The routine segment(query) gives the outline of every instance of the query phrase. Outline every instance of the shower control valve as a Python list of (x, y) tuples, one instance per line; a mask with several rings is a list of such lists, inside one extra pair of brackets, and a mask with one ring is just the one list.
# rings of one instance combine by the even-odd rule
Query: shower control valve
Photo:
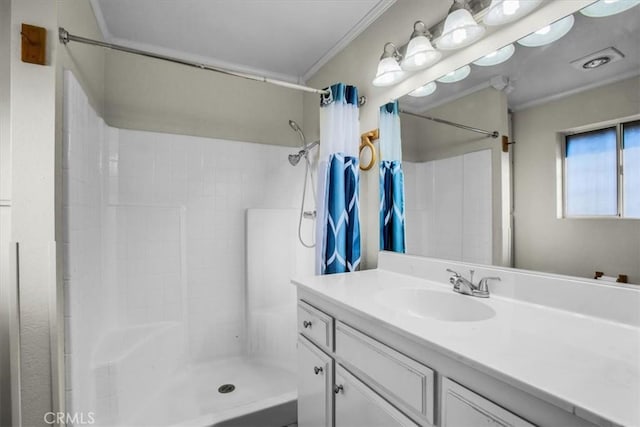
[(312, 324), (312, 322), (310, 321), (305, 321), (307, 320), (303, 321), (303, 327), (306, 328), (311, 328)]

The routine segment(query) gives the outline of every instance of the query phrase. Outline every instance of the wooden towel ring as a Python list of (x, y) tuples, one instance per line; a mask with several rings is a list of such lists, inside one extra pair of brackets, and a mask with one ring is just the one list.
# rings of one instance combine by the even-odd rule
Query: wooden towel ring
[(369, 148), (371, 152), (371, 157), (370, 162), (366, 166), (360, 165), (360, 170), (367, 171), (372, 169), (376, 161), (376, 151), (372, 141), (373, 140), (379, 139), (379, 129), (374, 129), (374, 130), (361, 134), (361, 143), (359, 149), (360, 156), (364, 148)]

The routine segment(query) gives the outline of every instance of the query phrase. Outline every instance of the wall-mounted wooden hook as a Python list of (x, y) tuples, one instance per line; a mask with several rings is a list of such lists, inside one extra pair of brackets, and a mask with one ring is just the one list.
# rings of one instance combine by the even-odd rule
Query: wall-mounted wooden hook
[(509, 142), (509, 137), (505, 135), (503, 135), (502, 138), (502, 151), (506, 153), (510, 152), (509, 151), (509, 145), (515, 144), (516, 143), (515, 141)]
[(45, 28), (29, 25), (23, 23), (21, 29), (22, 42), (21, 47), (21, 58), (23, 62), (41, 65), (45, 65), (46, 59), (46, 36), (47, 32)]

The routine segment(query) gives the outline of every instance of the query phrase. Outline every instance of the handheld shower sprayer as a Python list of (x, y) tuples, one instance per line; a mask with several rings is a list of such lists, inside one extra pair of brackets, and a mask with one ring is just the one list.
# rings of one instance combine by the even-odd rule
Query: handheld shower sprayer
[(305, 203), (308, 177), (310, 179), (311, 185), (311, 189), (313, 193), (313, 200), (315, 200), (315, 193), (313, 173), (308, 156), (309, 151), (314, 147), (319, 144), (319, 141), (315, 141), (311, 143), (307, 144), (306, 139), (302, 130), (298, 124), (294, 120), (289, 120), (289, 125), (300, 137), (302, 145), (301, 149), (296, 153), (288, 155), (288, 160), (291, 165), (296, 166), (304, 157), (305, 161), (306, 167), (303, 185), (303, 191), (299, 218), (298, 227), (298, 238), (302, 245), (308, 248), (311, 248), (315, 246), (315, 242), (307, 244), (302, 237), (302, 218), (315, 219), (316, 212), (315, 209), (311, 211), (305, 211)]
[(306, 139), (302, 130), (298, 124), (294, 120), (289, 120), (289, 125), (300, 137), (302, 144), (302, 149), (298, 153), (289, 155), (288, 158), (289, 161), (292, 166), (296, 166), (300, 161), (302, 157), (307, 158), (308, 152), (314, 147), (319, 144), (319, 141), (315, 141), (309, 144), (306, 143)]

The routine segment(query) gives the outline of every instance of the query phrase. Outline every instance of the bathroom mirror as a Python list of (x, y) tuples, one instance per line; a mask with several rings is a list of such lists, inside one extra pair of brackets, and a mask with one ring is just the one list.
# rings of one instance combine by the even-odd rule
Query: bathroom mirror
[[(637, 149), (621, 142), (625, 134), (631, 136), (640, 114), (640, 6), (605, 17), (593, 17), (577, 12), (564, 21), (565, 25), (573, 24), (568, 33), (554, 42), (538, 47), (525, 46), (515, 41), (502, 51), (469, 64), (470, 72), (460, 82), (436, 82), (435, 92), (432, 85), (400, 98), (403, 162), (405, 186), (406, 252), (412, 254), (592, 278), (599, 272), (611, 277), (626, 276), (629, 283), (640, 283), (640, 193), (637, 189), (640, 180), (640, 167), (630, 163), (624, 176), (615, 164), (640, 158), (640, 141)], [(608, 193), (611, 209), (605, 213), (592, 214), (588, 209), (572, 213), (567, 210), (567, 196), (577, 194), (576, 185), (596, 178), (604, 156), (597, 154), (581, 173), (575, 172), (574, 162), (569, 170), (567, 135), (581, 136), (598, 129), (608, 129), (612, 138), (612, 170), (608, 179), (613, 189)], [(509, 136), (509, 153), (503, 152), (500, 139), (423, 118), (415, 115), (432, 117)], [(507, 60), (499, 64), (487, 65), (497, 62), (504, 53)]]

